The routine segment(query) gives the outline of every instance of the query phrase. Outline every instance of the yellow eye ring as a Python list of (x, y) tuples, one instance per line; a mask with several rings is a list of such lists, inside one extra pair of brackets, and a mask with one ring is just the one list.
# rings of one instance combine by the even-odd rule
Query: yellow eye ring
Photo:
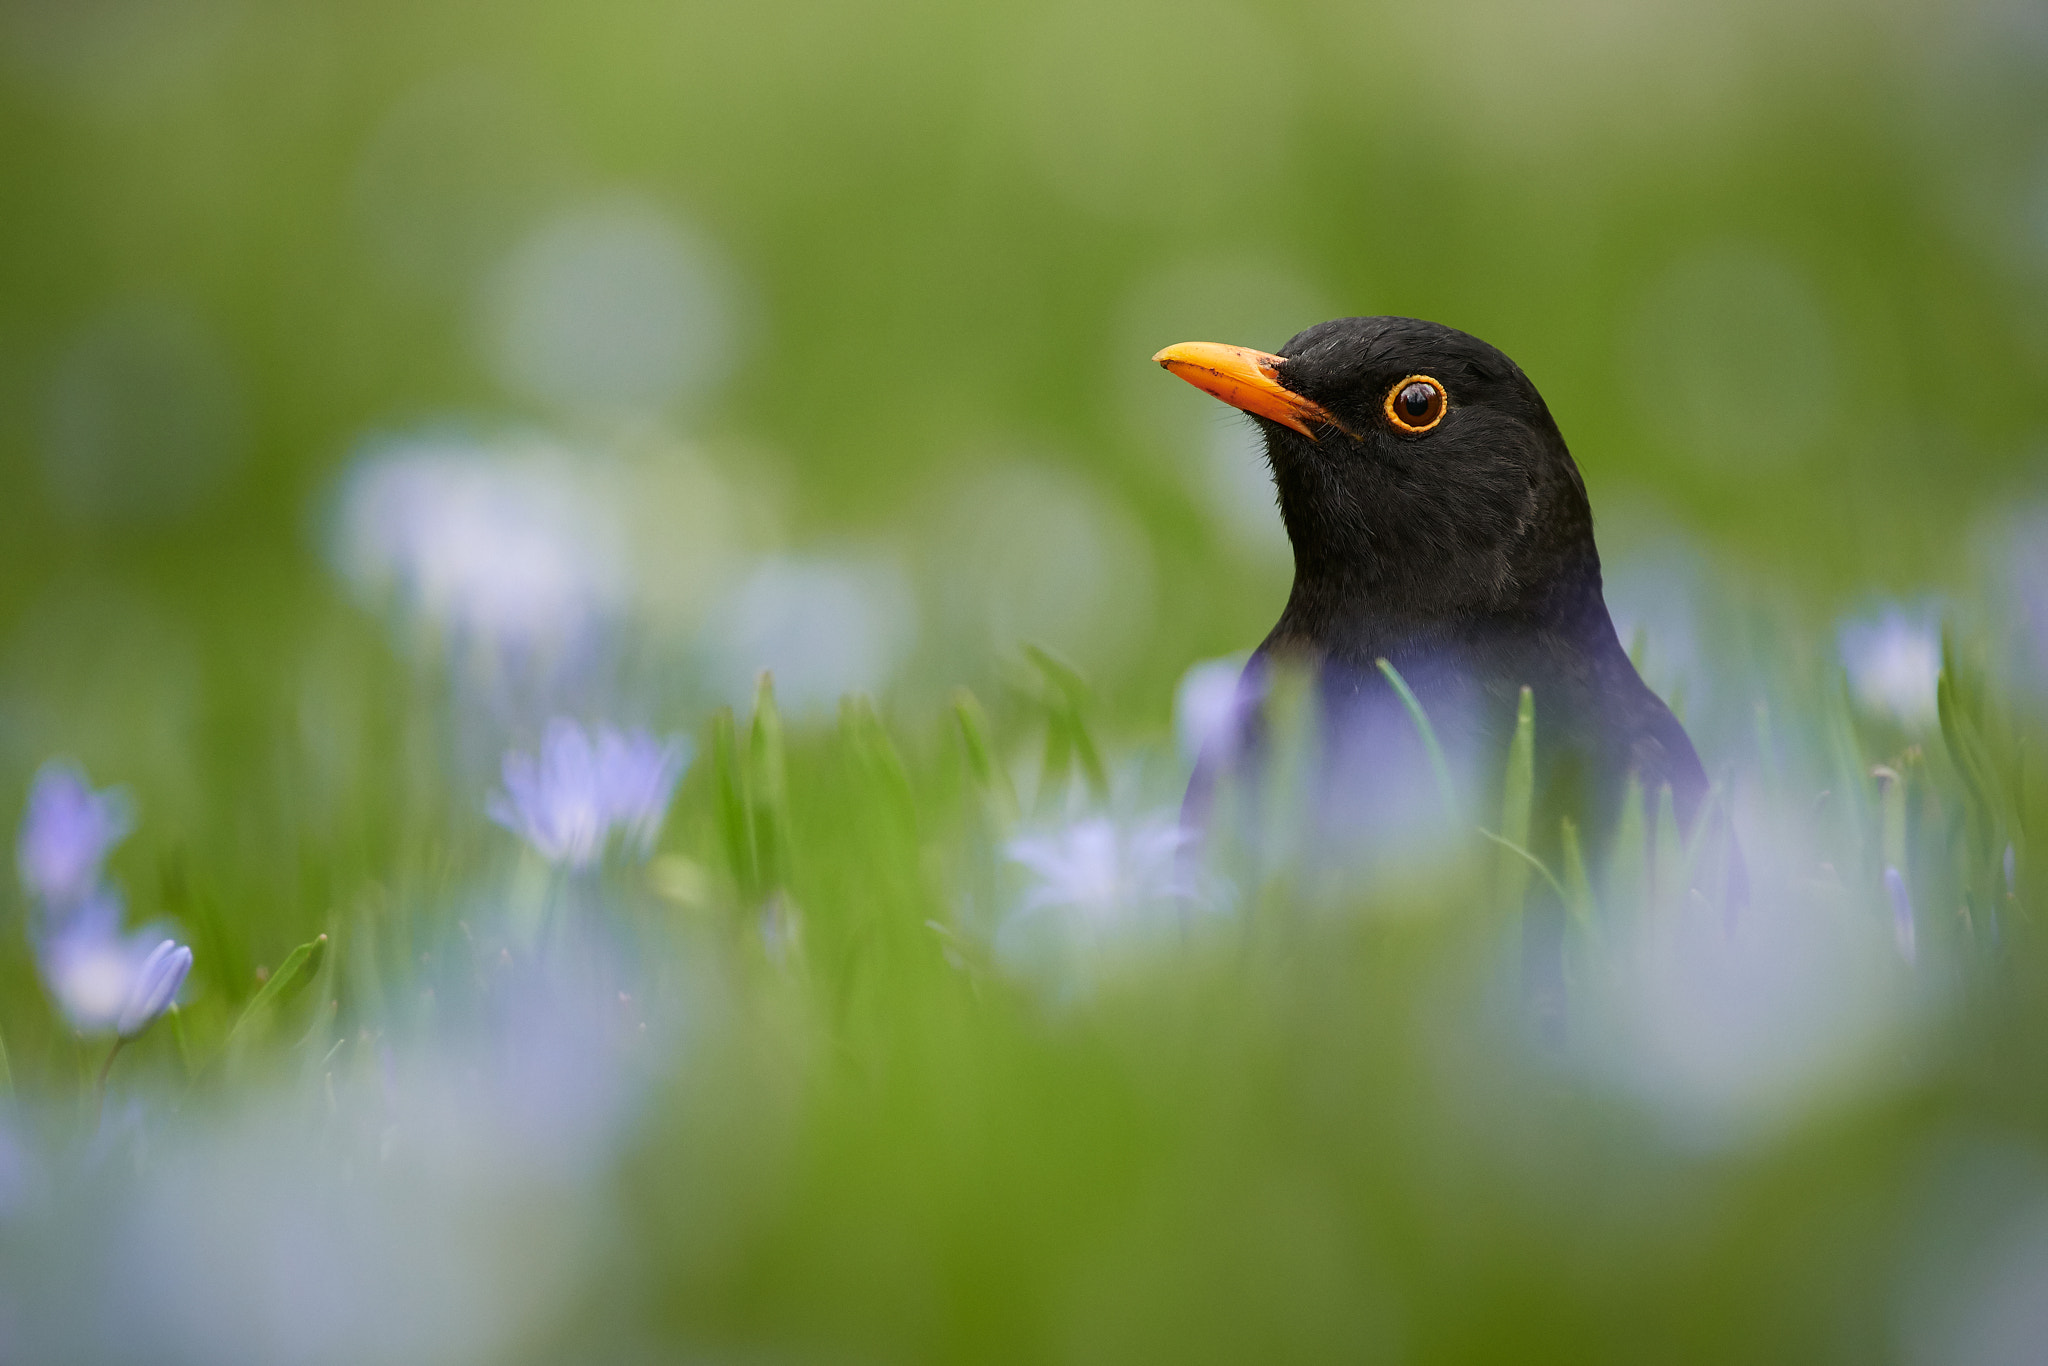
[(1426, 375), (1411, 375), (1395, 383), (1388, 392), (1384, 404), (1384, 410), (1389, 420), (1397, 429), (1411, 433), (1427, 432), (1441, 421), (1447, 409), (1447, 393), (1440, 382)]

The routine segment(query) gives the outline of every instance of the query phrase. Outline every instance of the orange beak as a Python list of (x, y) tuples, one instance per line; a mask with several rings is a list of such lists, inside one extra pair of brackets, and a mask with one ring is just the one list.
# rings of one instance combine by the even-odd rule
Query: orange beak
[(1169, 371), (1198, 388), (1239, 409), (1280, 423), (1316, 440), (1313, 423), (1344, 429), (1325, 409), (1283, 387), (1278, 380), (1279, 368), (1286, 363), (1285, 358), (1243, 347), (1212, 343), (1193, 342), (1174, 345), (1157, 352), (1152, 359)]

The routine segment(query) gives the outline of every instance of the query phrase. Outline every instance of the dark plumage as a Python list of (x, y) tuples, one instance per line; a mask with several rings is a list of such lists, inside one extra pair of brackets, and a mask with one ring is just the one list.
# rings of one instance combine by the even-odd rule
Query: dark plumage
[[(1607, 614), (1587, 492), (1561, 434), (1536, 387), (1507, 355), (1464, 332), (1412, 318), (1372, 317), (1324, 322), (1299, 333), (1276, 356), (1194, 344), (1159, 353), (1162, 365), (1252, 414), (1262, 430), (1296, 567), (1285, 609), (1253, 660), (1290, 655), (1316, 664), (1332, 715), (1370, 716), (1393, 696), (1375, 661), (1385, 658), (1407, 679), (1451, 749), (1480, 757), (1478, 775), (1495, 774), (1512, 732), (1520, 688), (1531, 686), (1537, 707), (1537, 852), (1554, 856), (1559, 818), (1571, 815), (1597, 846), (1611, 828), (1631, 773), (1650, 794), (1669, 786), (1680, 822), (1689, 828), (1708, 788), (1704, 769), (1682, 726), (1634, 669)], [(1204, 800), (1199, 773), (1191, 807)]]

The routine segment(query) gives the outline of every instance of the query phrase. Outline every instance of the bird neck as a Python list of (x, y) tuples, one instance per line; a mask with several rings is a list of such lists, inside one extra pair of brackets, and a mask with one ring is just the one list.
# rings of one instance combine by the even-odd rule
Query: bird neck
[(1297, 552), (1295, 577), (1286, 607), (1267, 644), (1273, 647), (1295, 647), (1366, 663), (1379, 656), (1393, 659), (1511, 637), (1540, 637), (1554, 644), (1577, 644), (1594, 653), (1614, 634), (1604, 603), (1598, 555), (1588, 540), (1582, 551), (1541, 565), (1542, 573), (1516, 573), (1534, 567), (1482, 561), (1403, 564), (1395, 557), (1368, 554), (1333, 557)]

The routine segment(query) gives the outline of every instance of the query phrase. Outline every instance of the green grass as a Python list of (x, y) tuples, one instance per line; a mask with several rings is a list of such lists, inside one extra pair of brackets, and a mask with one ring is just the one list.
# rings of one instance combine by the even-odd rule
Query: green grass
[[(830, 1360), (1904, 1360), (1916, 1334), (1986, 1321), (1982, 1284), (1941, 1263), (1949, 1184), (2014, 1179), (2013, 1202), (2040, 1194), (1983, 1153), (2048, 1141), (2048, 970), (2027, 906), (2048, 799), (2022, 759), (2034, 726), (1951, 649), (1939, 732), (1911, 738), (1850, 710), (1825, 670), (1770, 697), (1772, 754), (1727, 754), (1757, 890), (1733, 927), (1692, 893), (1666, 801), (1624, 835), (1610, 868), (1529, 869), (1527, 755), (1542, 703), (1524, 704), (1501, 822), (1373, 881), (1305, 887), (1287, 865), (1219, 853), (1201, 932), (1134, 938), (1066, 984), (1012, 971), (994, 933), (1029, 881), (1004, 845), (1089, 810), (1171, 804), (1174, 763), (1142, 743), (1098, 737), (1087, 685), (1052, 657), (1035, 654), (1001, 695), (900, 712), (850, 698), (833, 721), (786, 724), (765, 681), (749, 715), (712, 714), (655, 856), (569, 877), (545, 869), (479, 816), (488, 773), (405, 787), (417, 745), (457, 719), (430, 691), (370, 729), (411, 740), (359, 756), (338, 790), (283, 782), (305, 809), (166, 813), (150, 806), (115, 871), (185, 921), (201, 953), (188, 1004), (120, 1055), (97, 1141), (89, 1092), (99, 1059), (56, 1024), (14, 947), (0, 1013), (16, 1094), (11, 1113), (43, 1190), (0, 1224), (0, 1253), (33, 1289), (32, 1246), (119, 1279), (7, 1302), (29, 1342), (81, 1342), (101, 1300), (161, 1310), (161, 1294), (212, 1308), (162, 1331), (172, 1359), (243, 1359), (261, 1335), (213, 1311), (285, 1314), (309, 1295), (344, 1307), (308, 1360), (368, 1353), (356, 1315), (376, 1316), (419, 1359), (589, 1360), (629, 1351)], [(1535, 876), (1558, 878), (1571, 905), (1571, 1038), (1557, 1049), (1534, 1039), (1518, 987), (1517, 897)], [(378, 1269), (379, 1248), (424, 1238), (441, 1251), (416, 1296)], [(1905, 872), (1919, 924), (1917, 963), (1895, 952), (1883, 870)], [(179, 1259), (182, 1237), (224, 1248), (218, 1267), (277, 1266), (252, 1284)], [(262, 888), (300, 887), (270, 923)]]

